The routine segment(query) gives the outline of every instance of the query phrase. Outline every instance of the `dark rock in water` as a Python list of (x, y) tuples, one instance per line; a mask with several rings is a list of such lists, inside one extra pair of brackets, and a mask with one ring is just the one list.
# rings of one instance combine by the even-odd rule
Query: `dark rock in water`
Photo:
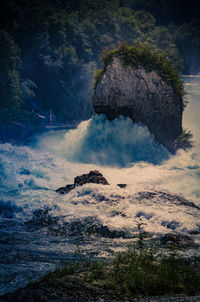
[(0, 200), (0, 216), (4, 218), (8, 218), (10, 219), (14, 217), (15, 213), (22, 211), (23, 210), (12, 202), (10, 201), (6, 201)]
[(49, 232), (55, 235), (68, 236), (87, 236), (93, 236), (107, 238), (129, 238), (130, 236), (123, 231), (117, 230), (111, 230), (106, 226), (104, 226), (100, 220), (96, 217), (89, 217), (91, 216), (69, 222), (66, 222), (61, 225), (55, 225), (57, 226), (52, 225), (52, 228), (49, 229)]
[(124, 64), (123, 58), (116, 54), (109, 65), (105, 69), (100, 81), (96, 84), (93, 100), (94, 111), (98, 114), (105, 114), (108, 119), (112, 120), (121, 115), (126, 117), (130, 117), (136, 123), (141, 122), (147, 126), (150, 132), (154, 134), (156, 140), (163, 145), (170, 151), (174, 151), (174, 145), (177, 138), (181, 136), (182, 132), (183, 99), (174, 89), (172, 85), (164, 81), (158, 73), (153, 70), (150, 72), (140, 65), (136, 67)]
[(48, 214), (49, 210), (48, 208), (46, 209), (39, 209), (34, 211), (33, 213), (33, 217), (25, 223), (27, 226), (32, 227), (40, 227), (56, 225), (57, 223), (57, 218), (50, 215)]
[(156, 203), (159, 198), (163, 202), (169, 202), (172, 204), (173, 204), (190, 207), (200, 210), (200, 207), (189, 201), (183, 197), (179, 195), (170, 193), (169, 192), (155, 191), (146, 191), (142, 192), (138, 192), (136, 195), (137, 200), (156, 200)]
[(94, 183), (106, 185), (110, 185), (109, 184), (107, 181), (99, 171), (93, 170), (95, 171), (91, 171), (87, 174), (84, 174), (80, 176), (77, 176), (74, 180), (74, 184), (80, 186), (81, 186), (87, 183)]
[(118, 187), (122, 188), (126, 188), (127, 186), (127, 184), (117, 184)]
[(127, 238), (127, 237), (125, 233), (126, 232), (114, 230), (112, 232), (107, 226), (97, 225), (93, 225), (87, 229), (87, 233), (90, 235), (95, 235), (106, 238)]
[(95, 171), (91, 171), (87, 174), (84, 174), (80, 176), (77, 176), (74, 180), (74, 184), (69, 184), (64, 187), (59, 188), (55, 191), (61, 194), (65, 194), (69, 192), (73, 189), (78, 186), (81, 186), (88, 183), (93, 183), (105, 185), (109, 185), (109, 184), (102, 174), (98, 171), (94, 170)]
[(200, 207), (196, 205), (192, 202), (188, 201), (188, 200), (181, 196), (176, 194), (172, 194), (168, 192), (158, 192), (159, 199), (160, 197), (162, 200), (172, 202), (174, 204), (185, 206), (191, 207), (200, 210)]
[(69, 184), (64, 187), (61, 187), (56, 190), (56, 192), (60, 193), (61, 194), (66, 194), (70, 191), (75, 188), (75, 185), (73, 184)]
[(70, 236), (78, 236), (87, 235), (92, 236), (90, 235), (97, 236), (107, 238), (126, 238), (127, 236), (125, 232), (123, 231), (114, 230), (110, 230), (107, 226), (105, 226), (95, 217), (85, 217), (87, 218), (77, 220), (66, 224), (65, 229), (66, 230), (66, 234)]
[(154, 198), (158, 195), (156, 192), (152, 192), (147, 191), (143, 192), (138, 192), (137, 194), (137, 198), (138, 200), (142, 200), (145, 199), (150, 200)]
[(185, 234), (175, 233), (170, 233), (163, 235), (161, 238), (161, 244), (165, 247), (171, 247), (188, 248), (195, 248), (196, 246), (193, 239), (189, 236)]

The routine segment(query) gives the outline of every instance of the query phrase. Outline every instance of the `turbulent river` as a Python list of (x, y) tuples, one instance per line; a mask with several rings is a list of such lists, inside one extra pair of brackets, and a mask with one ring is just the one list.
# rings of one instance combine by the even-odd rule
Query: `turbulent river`
[[(110, 257), (117, 251), (123, 249), (137, 233), (137, 219), (141, 218), (145, 225), (145, 230), (153, 236), (168, 233), (172, 231), (194, 234), (200, 234), (200, 213), (197, 209), (162, 201), (161, 194), (147, 201), (137, 192), (170, 192), (181, 195), (200, 207), (200, 76), (185, 76), (184, 79), (188, 102), (183, 118), (183, 128), (190, 130), (193, 134), (194, 147), (188, 151), (179, 150), (174, 157), (162, 146), (156, 143), (144, 125), (134, 124), (129, 118), (120, 118), (113, 121), (106, 120), (105, 116), (95, 116), (91, 119), (80, 123), (76, 129), (66, 130), (48, 131), (38, 136), (32, 138), (29, 144), (25, 146), (17, 146), (10, 144), (0, 144), (0, 294), (10, 292), (34, 280), (68, 260), (73, 260), (84, 255), (91, 257)], [(94, 170), (100, 171), (109, 182), (110, 186), (91, 184), (76, 188), (66, 195), (61, 195), (55, 192), (58, 187), (72, 183), (75, 176)], [(124, 183), (128, 186), (123, 189), (115, 185), (119, 183)], [(195, 238), (199, 242), (199, 235)]]

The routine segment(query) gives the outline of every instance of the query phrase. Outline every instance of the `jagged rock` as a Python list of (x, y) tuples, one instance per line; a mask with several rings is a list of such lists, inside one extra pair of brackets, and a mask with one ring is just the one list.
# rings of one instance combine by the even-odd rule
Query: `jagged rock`
[(189, 236), (185, 234), (175, 233), (170, 233), (163, 235), (161, 238), (161, 244), (165, 247), (171, 247), (188, 248), (194, 248), (195, 246), (194, 240)]
[(61, 187), (56, 190), (56, 192), (60, 193), (61, 194), (66, 194), (71, 191), (71, 190), (75, 188), (75, 185), (73, 184), (69, 184), (64, 187)]
[(128, 116), (136, 123), (141, 122), (146, 125), (151, 133), (153, 133), (157, 141), (161, 143), (171, 151), (174, 151), (174, 142), (182, 133), (182, 122), (183, 102), (182, 97), (177, 94), (171, 85), (163, 81), (156, 71), (147, 72), (143, 66), (134, 67), (129, 65), (124, 66), (122, 59), (117, 54), (113, 59), (110, 65), (108, 65), (102, 77), (96, 86), (93, 98), (93, 103), (94, 109), (97, 114), (105, 114), (109, 120), (114, 119), (120, 115)]
[(122, 188), (126, 188), (127, 186), (127, 184), (117, 184), (118, 187)]
[(170, 202), (171, 204), (175, 204), (179, 206), (179, 205), (194, 208), (200, 210), (200, 207), (195, 204), (194, 203), (189, 201), (183, 197), (179, 195), (170, 193), (169, 192), (155, 191), (146, 191), (142, 192), (138, 192), (136, 195), (137, 200), (141, 200), (141, 201), (145, 199), (148, 200), (153, 200), (153, 199), (157, 201), (158, 200), (162, 200), (162, 202)]
[(111, 230), (106, 226), (103, 225), (97, 218), (93, 217), (87, 217), (87, 218), (74, 221), (73, 221), (66, 226), (66, 229), (68, 233), (68, 235), (74, 236), (87, 235), (92, 235), (107, 238), (126, 238), (127, 236), (124, 231), (112, 230)]
[(123, 231), (117, 230), (111, 230), (107, 227), (109, 226), (104, 226), (100, 220), (96, 217), (90, 217), (90, 216), (82, 219), (78, 219), (70, 222), (66, 222), (62, 223), (62, 225), (58, 223), (53, 225), (49, 225), (49, 233), (54, 235), (63, 236), (93, 236), (107, 238), (129, 238), (130, 236)]
[(34, 211), (33, 213), (33, 217), (29, 220), (25, 222), (26, 225), (30, 227), (37, 227), (48, 226), (48, 227), (53, 225), (57, 225), (57, 217), (53, 217), (50, 215), (49, 214), (49, 209), (47, 208), (45, 209), (39, 209)]
[(80, 176), (75, 177), (74, 182), (74, 184), (69, 184), (64, 187), (60, 187), (55, 191), (61, 194), (66, 194), (75, 188), (75, 187), (84, 185), (85, 184), (89, 183), (93, 183), (105, 185), (109, 185), (109, 184), (102, 174), (99, 171), (95, 170), (94, 171), (90, 171), (88, 174), (84, 174)]
[(76, 185), (81, 186), (87, 183), (94, 183), (106, 185), (110, 185), (109, 184), (102, 174), (98, 171), (94, 170), (95, 171), (91, 171), (87, 174), (84, 174), (80, 176), (77, 176), (74, 180), (75, 187)]

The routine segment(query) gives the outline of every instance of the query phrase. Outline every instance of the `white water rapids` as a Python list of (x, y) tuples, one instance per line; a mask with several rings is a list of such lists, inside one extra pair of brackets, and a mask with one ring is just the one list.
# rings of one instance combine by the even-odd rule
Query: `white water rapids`
[[(200, 232), (200, 217), (197, 209), (162, 202), (162, 199), (142, 200), (136, 197), (137, 192), (150, 191), (167, 191), (181, 195), (200, 207), (200, 76), (184, 76), (185, 86), (188, 93), (187, 98), (189, 103), (184, 113), (183, 122), (183, 128), (191, 130), (195, 144), (193, 148), (188, 151), (179, 150), (174, 157), (162, 146), (156, 143), (145, 126), (133, 124), (129, 118), (121, 118), (108, 122), (104, 116), (95, 116), (88, 121), (81, 122), (77, 129), (57, 131), (49, 131), (32, 139), (28, 146), (17, 146), (10, 144), (0, 144), (0, 182), (1, 186), (0, 201), (0, 247), (1, 251), (0, 266), (1, 275), (0, 280), (0, 294), (13, 290), (40, 276), (50, 269), (54, 268), (61, 262), (76, 257), (77, 245), (87, 254), (91, 256), (106, 256), (115, 251), (124, 247), (137, 230), (136, 219), (141, 217), (146, 224), (144, 229), (153, 235), (165, 234), (173, 230), (190, 234), (195, 231)], [(127, 234), (127, 238), (111, 238), (92, 236), (85, 237), (78, 234), (66, 235), (65, 228), (70, 223), (84, 220), (89, 217), (92, 221), (108, 227), (110, 231), (121, 231)], [(109, 182), (110, 186), (90, 184), (77, 188), (66, 195), (60, 195), (54, 191), (59, 187), (73, 182), (74, 177), (95, 169), (100, 171)], [(122, 189), (115, 185), (119, 183), (126, 183), (128, 188)]]

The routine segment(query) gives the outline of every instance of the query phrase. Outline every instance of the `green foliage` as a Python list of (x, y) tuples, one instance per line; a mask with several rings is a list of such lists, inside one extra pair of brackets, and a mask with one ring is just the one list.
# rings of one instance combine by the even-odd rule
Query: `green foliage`
[(139, 235), (138, 240), (138, 248), (133, 245), (130, 246), (127, 251), (118, 253), (112, 261), (98, 260), (82, 260), (81, 262), (71, 263), (66, 263), (64, 267), (46, 275), (43, 279), (46, 280), (53, 280), (65, 277), (71, 275), (75, 275), (84, 281), (96, 286), (103, 288), (105, 291), (112, 290), (116, 296), (123, 297), (128, 297), (132, 298), (136, 297), (171, 294), (178, 294), (182, 293), (194, 295), (195, 294), (200, 293), (200, 263), (182, 257), (177, 254), (173, 248), (168, 255), (162, 256), (156, 256), (152, 249), (146, 248), (144, 244), (144, 238), (146, 233), (143, 230), (142, 225), (139, 221), (138, 226)]
[(180, 148), (186, 150), (192, 148), (194, 144), (193, 140), (192, 142), (193, 134), (191, 132), (184, 129), (182, 132), (182, 134), (175, 140), (174, 145), (174, 149), (177, 150)]
[(0, 118), (3, 122), (14, 119), (22, 119), (23, 113), (23, 101), (21, 97), (22, 92), (20, 87), (20, 83), (18, 70), (20, 66), (20, 52), (18, 47), (10, 35), (4, 30), (0, 30), (0, 45), (5, 46), (0, 48), (0, 85), (1, 89), (0, 100), (1, 107), (0, 108)]
[(104, 73), (103, 69), (99, 69), (94, 71), (95, 81), (95, 89), (97, 85), (100, 81)]
[(173, 65), (166, 59), (164, 55), (160, 53), (156, 50), (152, 50), (148, 43), (140, 43), (130, 46), (124, 44), (117, 48), (112, 50), (108, 50), (104, 52), (102, 57), (103, 65), (103, 70), (98, 72), (98, 76), (96, 77), (96, 81), (95, 85), (97, 85), (105, 71), (107, 66), (111, 64), (114, 57), (118, 56), (122, 60), (124, 65), (127, 66), (129, 65), (135, 67), (142, 66), (148, 72), (154, 71), (158, 73), (165, 82), (171, 85), (178, 96), (183, 97), (185, 93), (182, 81), (178, 73), (175, 69)]
[(200, 55), (199, 57), (200, 49), (200, 37), (199, 33), (200, 29), (200, 18), (195, 18), (197, 19), (194, 19), (190, 22), (181, 24), (181, 25), (174, 27), (176, 26), (171, 26), (170, 25), (169, 30), (176, 44), (180, 51), (180, 53), (184, 58), (184, 63), (186, 67), (186, 72), (189, 73), (195, 73), (199, 72), (200, 62)]
[(172, 22), (179, 24), (185, 22), (187, 22), (191, 19), (199, 16), (198, 9), (198, 4), (196, 1), (192, 0), (190, 2), (185, 0), (173, 0), (175, 1), (167, 0), (162, 0), (164, 1), (156, 0), (148, 0), (150, 1), (142, 0), (121, 0), (123, 1), (123, 5), (128, 6), (137, 10), (141, 10), (141, 9), (149, 12), (153, 14), (159, 24), (168, 24)]
[(138, 247), (140, 251), (142, 251), (144, 247), (144, 239), (149, 236), (148, 235), (143, 229), (143, 226), (147, 224), (143, 223), (141, 219), (139, 221), (135, 221), (138, 229)]
[[(183, 60), (187, 67), (191, 65), (191, 59), (194, 72), (198, 71), (198, 66), (200, 49), (199, 38), (199, 19), (191, 20), (179, 25), (158, 23), (158, 19), (163, 19), (166, 12), (174, 13), (179, 14), (178, 5), (174, 6), (169, 0), (164, 1), (163, 5), (157, 0), (146, 1), (130, 0), (100, 0), (96, 1), (88, 0), (72, 1), (48, 0), (48, 6), (46, 0), (31, 1), (25, 0), (8, 0), (1, 4), (1, 11), (0, 25), (1, 29), (0, 70), (1, 111), (1, 116), (11, 121), (14, 115), (25, 119), (28, 111), (37, 110), (44, 113), (51, 108), (58, 119), (75, 119), (88, 118), (92, 111), (90, 102), (92, 77), (86, 71), (82, 72), (83, 66), (96, 64), (98, 69), (100, 65), (100, 55), (104, 49), (115, 49), (119, 43), (125, 42), (129, 45), (147, 45), (151, 45), (151, 51), (160, 54), (158, 68), (162, 77), (174, 86), (181, 96), (183, 93), (182, 86), (171, 66), (164, 59), (171, 61), (178, 71), (184, 71)], [(23, 94), (22, 83), (29, 80), (35, 84), (34, 97), (28, 98)], [(99, 70), (96, 75), (98, 82), (102, 74)], [(165, 7), (165, 10), (160, 10), (160, 5)], [(89, 110), (81, 110), (88, 106)], [(107, 57), (108, 63), (111, 57)], [(182, 6), (184, 1), (180, 1)], [(143, 57), (145, 60), (145, 51)]]
[(158, 259), (154, 258), (152, 251), (144, 250), (139, 252), (133, 248), (130, 248), (127, 252), (121, 253), (118, 255), (114, 261), (112, 269), (108, 275), (108, 282), (104, 282), (106, 287), (112, 289), (120, 295), (133, 297), (140, 295), (156, 295), (178, 293), (195, 293), (200, 291), (200, 280), (199, 273), (194, 265), (190, 265), (188, 261), (174, 254)]
[(80, 267), (80, 265), (78, 264), (66, 263), (62, 269), (57, 269), (54, 271), (49, 273), (42, 278), (44, 280), (54, 280), (58, 278), (61, 278), (65, 276), (70, 274), (74, 274)]

